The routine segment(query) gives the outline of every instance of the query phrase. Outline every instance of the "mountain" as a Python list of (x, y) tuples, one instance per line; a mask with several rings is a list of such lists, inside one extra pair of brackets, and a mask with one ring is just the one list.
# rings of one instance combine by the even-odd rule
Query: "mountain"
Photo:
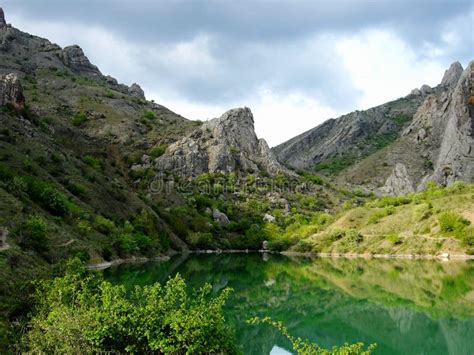
[(424, 84), (420, 89), (415, 89), (407, 96), (365, 111), (357, 111), (326, 122), (274, 148), (274, 152), (280, 162), (297, 169), (307, 169), (336, 176), (338, 181), (355, 186), (360, 186), (379, 193), (399, 194), (422, 189), (429, 180), (445, 185), (459, 180), (472, 182), (474, 165), (473, 138), (474, 117), (472, 107), (473, 79), (473, 61), (464, 71), (460, 63), (456, 62), (445, 72), (441, 84), (432, 89)]

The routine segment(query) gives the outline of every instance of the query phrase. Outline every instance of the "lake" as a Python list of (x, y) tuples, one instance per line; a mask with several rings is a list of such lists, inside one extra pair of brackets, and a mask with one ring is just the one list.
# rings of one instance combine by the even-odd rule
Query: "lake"
[(235, 289), (225, 309), (227, 319), (235, 326), (237, 340), (245, 354), (284, 354), (292, 351), (289, 343), (274, 329), (265, 325), (255, 326), (247, 324), (246, 320), (255, 316), (269, 316), (284, 323), (293, 335), (309, 339), (325, 347), (361, 341), (367, 344), (378, 343), (376, 354), (474, 354), (474, 262), (394, 260), (341, 259), (290, 257), (279, 255), (247, 254), (192, 254), (188, 256), (177, 256), (166, 262), (153, 262), (142, 264), (124, 264), (104, 271), (106, 278), (116, 284), (123, 284), (127, 287), (165, 281), (178, 273), (182, 275), (190, 287), (198, 287), (208, 282), (216, 293), (227, 287)]

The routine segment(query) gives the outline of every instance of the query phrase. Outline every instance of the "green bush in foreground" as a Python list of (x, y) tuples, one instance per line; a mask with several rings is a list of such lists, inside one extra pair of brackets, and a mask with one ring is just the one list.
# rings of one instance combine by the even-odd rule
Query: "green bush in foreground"
[(175, 354), (196, 353), (221, 353), (230, 354), (239, 353), (234, 341), (232, 329), (226, 324), (222, 309), (231, 291), (227, 288), (214, 298), (209, 297), (213, 288), (208, 284), (188, 295), (185, 282), (179, 275), (171, 279), (163, 286), (158, 283), (149, 286), (137, 287), (128, 295), (124, 286), (116, 286), (104, 280), (99, 274), (88, 271), (76, 258), (68, 264), (68, 271), (65, 276), (41, 282), (37, 296), (37, 305), (36, 312), (29, 325), (29, 330), (25, 336), (25, 345), (29, 351), (36, 353), (93, 353), (101, 351), (143, 353), (171, 353)]
[(262, 318), (255, 317), (247, 321), (247, 322), (254, 325), (261, 324), (267, 324), (275, 328), (279, 331), (289, 340), (297, 354), (306, 355), (369, 355), (374, 351), (376, 344), (369, 345), (365, 351), (363, 343), (349, 344), (345, 344), (339, 347), (336, 346), (331, 349), (327, 349), (323, 348), (318, 345), (307, 340), (304, 340), (298, 337), (295, 337), (289, 333), (288, 329), (281, 322), (273, 321), (270, 317)]

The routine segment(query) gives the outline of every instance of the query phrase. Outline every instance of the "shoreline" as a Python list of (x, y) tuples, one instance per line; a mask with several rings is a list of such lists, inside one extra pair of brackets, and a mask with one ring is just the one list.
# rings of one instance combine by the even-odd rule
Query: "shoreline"
[(474, 260), (474, 255), (462, 254), (456, 254), (442, 253), (437, 255), (429, 254), (376, 254), (366, 253), (362, 254), (358, 253), (322, 253), (283, 251), (281, 252), (268, 250), (230, 249), (232, 250), (196, 250), (184, 252), (174, 252), (150, 258), (146, 257), (134, 257), (128, 258), (89, 264), (87, 268), (91, 270), (103, 270), (113, 266), (124, 264), (138, 264), (153, 261), (157, 261), (162, 262), (170, 260), (172, 256), (178, 255), (201, 254), (251, 254), (255, 253), (264, 254), (277, 254), (292, 257), (326, 258), (343, 259), (392, 259), (415, 260), (431, 260), (447, 262), (448, 261), (463, 261)]

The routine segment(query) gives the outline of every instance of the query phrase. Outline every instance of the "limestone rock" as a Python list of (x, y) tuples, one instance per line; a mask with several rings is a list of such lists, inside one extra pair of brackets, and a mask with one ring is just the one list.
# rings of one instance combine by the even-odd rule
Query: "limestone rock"
[(5, 27), (7, 24), (5, 20), (5, 18), (3, 8), (0, 7), (0, 27)]
[(417, 88), (413, 89), (410, 93), (410, 95), (419, 96), (421, 95), (421, 91)]
[(408, 174), (407, 169), (405, 165), (401, 163), (397, 163), (391, 174), (388, 178), (382, 190), (384, 192), (391, 195), (399, 195), (414, 192), (413, 183), (410, 178)]
[(25, 99), (23, 93), (23, 89), (19, 80), (16, 74), (11, 73), (9, 74), (0, 76), (0, 105), (3, 106), (8, 104), (12, 104), (18, 110), (24, 108)]
[(442, 112), (444, 122), (446, 126), (438, 156), (435, 163), (434, 172), (432, 179), (443, 184), (449, 184), (457, 180), (463, 180), (469, 183), (474, 176), (474, 61), (471, 61), (468, 66), (463, 72), (453, 92), (446, 111)]
[(85, 55), (83, 51), (80, 47), (76, 45), (66, 47), (61, 51), (60, 56), (65, 65), (73, 70), (79, 73), (97, 75), (101, 75), (100, 71), (95, 65), (91, 64), (89, 60)]
[(145, 96), (144, 92), (140, 86), (136, 83), (135, 83), (131, 85), (128, 91), (130, 95), (138, 98), (141, 99), (145, 100)]
[(249, 173), (258, 172), (262, 170), (272, 175), (280, 173), (294, 174), (280, 165), (264, 140), (258, 139), (255, 133), (253, 116), (249, 108), (238, 108), (227, 111), (220, 117), (206, 122), (200, 127), (184, 138), (168, 147), (165, 154), (155, 160), (157, 170), (170, 170), (188, 177), (197, 176), (203, 173), (212, 172), (228, 173), (238, 171)]
[(453, 63), (452, 63), (450, 67), (446, 70), (441, 82), (441, 85), (446, 86), (455, 86), (458, 82), (463, 72), (463, 68), (461, 64), (457, 61)]
[(420, 91), (422, 95), (428, 95), (432, 93), (433, 91), (433, 90), (430, 86), (425, 84), (426, 85), (421, 86)]
[(269, 214), (265, 214), (263, 218), (266, 222), (272, 223), (276, 222), (276, 218), (273, 216)]
[(215, 221), (224, 226), (229, 224), (230, 223), (229, 219), (226, 214), (225, 214), (216, 209), (217, 208), (213, 209), (212, 215)]

